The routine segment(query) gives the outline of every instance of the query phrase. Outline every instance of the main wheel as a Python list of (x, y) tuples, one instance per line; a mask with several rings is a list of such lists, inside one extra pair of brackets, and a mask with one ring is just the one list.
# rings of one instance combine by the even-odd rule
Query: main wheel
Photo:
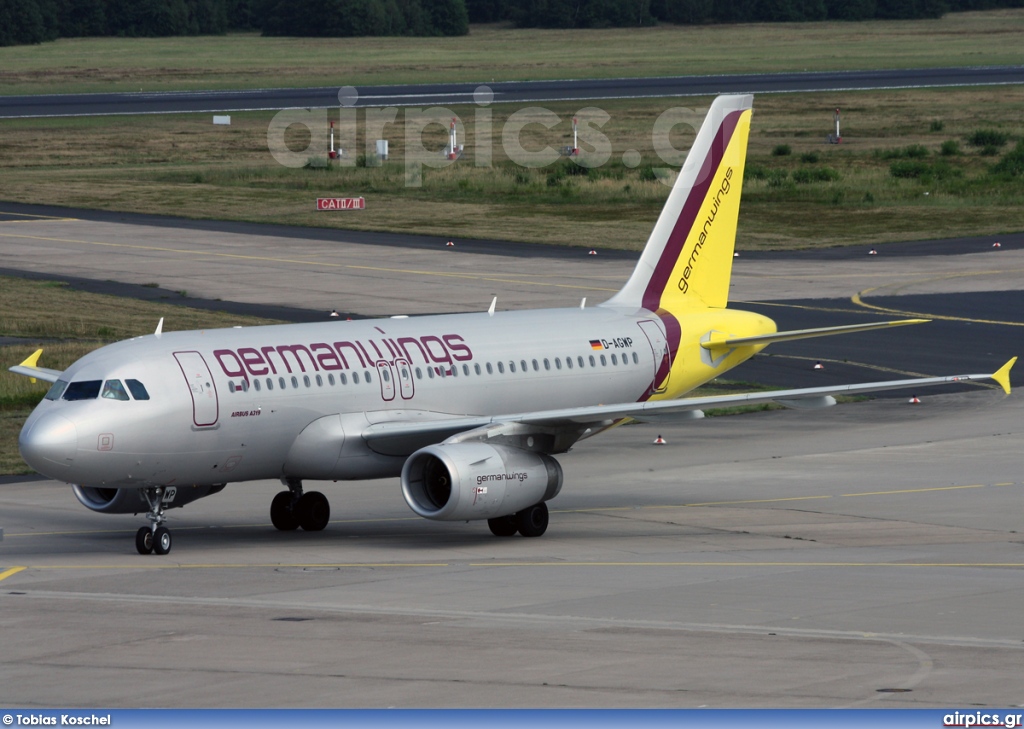
[(489, 519), (488, 524), (490, 530), (495, 536), (502, 537), (510, 537), (515, 535), (519, 528), (515, 514)]
[(135, 542), (138, 553), (144, 555), (153, 553), (154, 548), (154, 538), (152, 529), (149, 527), (141, 527), (137, 532)]
[(270, 515), (272, 523), (278, 530), (288, 531), (297, 529), (299, 525), (299, 521), (292, 506), (292, 495), (290, 491), (282, 491), (275, 495), (270, 508)]
[(154, 534), (154, 552), (159, 555), (166, 555), (171, 551), (172, 541), (170, 531), (165, 527), (159, 527)]
[(306, 531), (321, 531), (328, 525), (330, 517), (330, 507), (328, 499), (321, 492), (311, 491), (303, 494), (296, 505), (297, 518), (300, 526)]
[(544, 534), (547, 528), (549, 521), (549, 514), (545, 503), (542, 502), (533, 506), (527, 508), (517, 513), (516, 518), (517, 527), (520, 534), (525, 537), (538, 537)]

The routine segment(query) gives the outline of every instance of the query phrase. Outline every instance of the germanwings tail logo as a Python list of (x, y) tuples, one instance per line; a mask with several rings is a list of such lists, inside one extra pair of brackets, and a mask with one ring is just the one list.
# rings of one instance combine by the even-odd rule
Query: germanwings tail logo
[(634, 272), (624, 288), (606, 304), (613, 306), (641, 307), (655, 313), (667, 313), (698, 308), (724, 308), (727, 304), (752, 103), (752, 95), (719, 96), (712, 105), (682, 168)]

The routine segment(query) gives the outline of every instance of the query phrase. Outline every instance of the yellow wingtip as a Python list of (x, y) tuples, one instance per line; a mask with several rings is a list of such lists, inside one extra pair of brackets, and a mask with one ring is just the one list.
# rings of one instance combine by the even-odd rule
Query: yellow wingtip
[(44, 350), (40, 348), (22, 362), (21, 361), (20, 366), (36, 367), (39, 359), (43, 351)]
[(992, 379), (1000, 385), (1006, 394), (1010, 394), (1011, 390), (1009, 376), (1010, 371), (1017, 360), (1017, 357), (1015, 356), (1002, 366), (997, 372), (992, 375)]

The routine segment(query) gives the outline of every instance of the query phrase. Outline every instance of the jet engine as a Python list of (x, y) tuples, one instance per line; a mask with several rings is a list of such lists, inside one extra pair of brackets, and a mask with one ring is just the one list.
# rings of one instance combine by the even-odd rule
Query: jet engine
[[(112, 514), (133, 514), (149, 512), (149, 507), (139, 488), (121, 488), (121, 489), (73, 485), (73, 491), (78, 501), (91, 510), (98, 512)], [(210, 486), (164, 486), (163, 503), (165, 508), (178, 508), (194, 501), (220, 492), (226, 484), (218, 484)]]
[(444, 445), (431, 445), (414, 452), (404, 464), (401, 479), (405, 501), (417, 515), (434, 520), (451, 521), (487, 519), (513, 514), (528, 507), (551, 499), (559, 493), (562, 483), (562, 470), (557, 461), (547, 455), (504, 446), (472, 442)]

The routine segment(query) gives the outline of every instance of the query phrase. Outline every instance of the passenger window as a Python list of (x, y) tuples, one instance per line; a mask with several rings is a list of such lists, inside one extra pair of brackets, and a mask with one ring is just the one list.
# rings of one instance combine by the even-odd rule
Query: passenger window
[(230, 393), (233, 393), (237, 390), (233, 381), (229, 381), (228, 384), (228, 389)]
[(333, 373), (329, 373), (328, 376), (328, 381), (329, 385), (334, 386), (335, 384), (335, 379)]
[(560, 358), (556, 357), (554, 361), (556, 369), (561, 370), (562, 367)]
[(566, 365), (568, 369), (572, 369), (573, 367), (573, 362), (571, 357), (567, 357), (566, 360)]
[(45, 395), (45, 399), (50, 400), (58, 400), (61, 396), (68, 385), (67, 381), (57, 380), (51, 387)]
[(318, 387), (322, 387), (323, 385), (323, 381), (321, 375), (317, 374), (319, 375), (316, 375), (316, 380)]
[(416, 367), (418, 368), (415, 368), (416, 379), (422, 379), (422, 371), (420, 367)]
[(282, 390), (286, 389), (286, 382), (284, 378), (280, 376), (278, 381), (279, 385)]
[(539, 364), (537, 360), (533, 358), (532, 362), (533, 370), (535, 371), (539, 371)]
[(261, 391), (261, 387), (260, 382), (258, 379), (254, 379), (253, 383), (256, 391), (258, 392)]
[(347, 377), (345, 373), (340, 373), (339, 376), (339, 381), (341, 385), (347, 385)]
[(639, 364), (639, 360), (638, 355), (635, 351), (632, 354), (632, 359), (634, 364)]
[(367, 384), (372, 383), (372, 380), (371, 375), (369, 371), (364, 371), (364, 375), (365, 381)]
[(595, 367), (596, 365), (596, 361), (594, 356), (590, 354), (589, 359), (589, 363), (591, 367)]
[(474, 370), (477, 375), (481, 375), (481, 368), (479, 363), (475, 363), (474, 366)]
[(500, 374), (504, 374), (505, 369), (503, 363), (499, 361), (497, 364), (498, 371)]
[(606, 358), (604, 354), (600, 355), (600, 361), (602, 366), (606, 366), (607, 364)]
[(352, 380), (353, 384), (359, 384), (359, 375), (357, 372), (353, 372), (352, 375)]
[(458, 375), (458, 367), (457, 365), (453, 365), (450, 370), (450, 376), (455, 377), (459, 376)]
[(527, 363), (524, 359), (520, 363), (522, 372), (524, 373), (528, 372), (528, 368)]
[(611, 354), (611, 364), (613, 365), (617, 365), (618, 363), (616, 354), (612, 353), (614, 354)]
[(429, 367), (427, 370), (428, 377), (429, 379), (433, 379), (435, 375), (433, 367)]
[(390, 382), (390, 375), (388, 371), (386, 370), (382, 370), (382, 377), (385, 383), (386, 382)]
[(487, 362), (489, 363), (486, 363), (486, 368), (488, 375), (493, 374), (493, 369), (491, 363)]
[(273, 389), (273, 383), (272, 379), (268, 377), (266, 380), (266, 383), (268, 391), (272, 391)]
[(101, 380), (89, 381), (74, 382), (68, 385), (63, 394), (63, 399), (67, 401), (88, 400), (97, 398), (102, 384)]
[(292, 387), (297, 389), (298, 387), (298, 382), (297, 377), (293, 376), (290, 378), (291, 380)]
[(584, 368), (584, 360), (582, 356), (579, 356), (577, 360), (579, 369), (580, 368)]
[(468, 377), (470, 374), (470, 370), (468, 365), (467, 364), (463, 364), (462, 366), (464, 375)]
[(136, 379), (127, 379), (125, 382), (132, 396), (136, 400), (149, 400), (150, 397), (143, 383)]
[(515, 373), (516, 371), (516, 365), (514, 361), (510, 361), (509, 368), (510, 373)]
[(309, 377), (307, 376), (309, 375), (303, 375), (303, 380), (305, 387), (309, 388), (311, 386), (311, 382)]
[(549, 359), (545, 358), (543, 361), (545, 371), (546, 370), (550, 370), (551, 368)]

